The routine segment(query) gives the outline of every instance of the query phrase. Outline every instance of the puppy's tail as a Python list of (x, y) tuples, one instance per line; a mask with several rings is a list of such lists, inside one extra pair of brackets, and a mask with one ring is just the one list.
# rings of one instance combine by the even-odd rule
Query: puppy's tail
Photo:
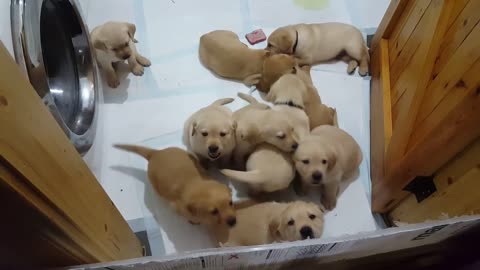
[(259, 103), (253, 96), (249, 95), (248, 95), (244, 93), (239, 92), (238, 94), (237, 92), (238, 97), (239, 97), (244, 100), (251, 104), (259, 104)]
[(219, 99), (212, 103), (210, 106), (221, 106), (227, 104), (228, 104), (234, 101), (234, 99), (232, 98), (222, 98), (224, 99)]
[(156, 150), (140, 146), (133, 145), (119, 144), (115, 144), (114, 147), (120, 149), (130, 152), (136, 153), (137, 154), (143, 157), (148, 160), (152, 157), (151, 156)]
[(264, 176), (261, 171), (257, 170), (249, 171), (239, 171), (227, 169), (220, 170), (220, 172), (226, 176), (238, 181), (251, 184), (261, 183), (266, 181), (265, 177)]

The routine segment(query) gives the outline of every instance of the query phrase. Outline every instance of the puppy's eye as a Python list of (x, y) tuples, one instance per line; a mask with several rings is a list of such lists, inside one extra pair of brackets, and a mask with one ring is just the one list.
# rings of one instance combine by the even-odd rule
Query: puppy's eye
[(212, 213), (210, 214), (214, 215), (218, 215), (219, 214), (219, 210), (216, 208), (210, 212)]
[(230, 206), (233, 206), (233, 202), (231, 200), (229, 203)]
[(308, 163), (309, 165), (309, 160), (307, 159), (303, 160), (302, 159), (302, 163), (307, 165)]
[(322, 164), (327, 164), (327, 160), (326, 159), (322, 159)]
[(267, 48), (271, 48), (272, 46), (269, 42), (267, 45)]
[(286, 135), (284, 134), (281, 134), (277, 135), (277, 138), (282, 139), (282, 140), (286, 138)]
[(226, 133), (224, 132), (220, 132), (220, 136), (223, 137), (227, 136), (226, 135)]
[(310, 216), (309, 214), (309, 218), (312, 220), (316, 218), (316, 216), (312, 214)]
[(289, 220), (287, 224), (290, 226), (293, 226), (295, 223), (293, 219), (290, 220), (290, 222)]
[(202, 136), (206, 137), (207, 135), (208, 137), (208, 132), (202, 132)]

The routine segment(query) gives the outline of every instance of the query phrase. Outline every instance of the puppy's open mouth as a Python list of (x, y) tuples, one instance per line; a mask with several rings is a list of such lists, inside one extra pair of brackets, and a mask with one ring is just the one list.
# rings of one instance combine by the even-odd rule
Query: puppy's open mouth
[(208, 155), (211, 160), (215, 160), (219, 158), (221, 155), (221, 153), (220, 152), (214, 153), (210, 153), (209, 151)]

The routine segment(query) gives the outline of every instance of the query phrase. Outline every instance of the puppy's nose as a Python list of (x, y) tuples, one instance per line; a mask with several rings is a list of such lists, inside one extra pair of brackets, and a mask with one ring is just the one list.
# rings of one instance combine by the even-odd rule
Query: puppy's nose
[(303, 239), (312, 238), (310, 239), (314, 238), (314, 236), (312, 228), (308, 226), (304, 226), (300, 229), (300, 233), (302, 237), (302, 239)]
[(296, 150), (298, 147), (298, 143), (296, 143), (292, 145), (292, 149)]
[(323, 176), (321, 172), (317, 171), (316, 171), (312, 174), (313, 182), (314, 183), (318, 183), (322, 180)]
[(230, 227), (234, 227), (235, 226), (237, 221), (236, 218), (237, 217), (230, 217), (227, 219), (227, 223)]
[(129, 58), (130, 57), (129, 53), (128, 55), (124, 55), (123, 58), (125, 60)]
[(210, 145), (208, 148), (209, 152), (214, 153), (216, 153), (218, 151), (219, 147), (216, 145)]

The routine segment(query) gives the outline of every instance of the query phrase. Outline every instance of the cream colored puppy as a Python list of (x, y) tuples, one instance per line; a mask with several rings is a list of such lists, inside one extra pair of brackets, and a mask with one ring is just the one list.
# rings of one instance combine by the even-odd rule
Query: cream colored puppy
[(220, 99), (194, 113), (184, 124), (183, 141), (188, 150), (196, 154), (204, 167), (211, 162), (221, 167), (227, 166), (230, 162), (232, 152), (235, 147), (235, 132), (237, 124), (233, 118), (233, 114), (231, 110), (223, 105), (233, 102), (234, 98)]
[(234, 152), (234, 159), (236, 167), (240, 169), (244, 167), (246, 157), (253, 152), (256, 146), (262, 143), (267, 143), (272, 145), (285, 152), (292, 152), (298, 147), (298, 135), (295, 129), (296, 124), (289, 121), (288, 117), (282, 112), (270, 109), (268, 105), (260, 103), (253, 97), (243, 93), (238, 93), (238, 96), (251, 104), (234, 112), (233, 117), (238, 124), (236, 131), (236, 146)]
[(369, 52), (361, 32), (352, 25), (342, 23), (332, 22), (331, 23), (309, 24), (298, 24), (277, 28), (268, 38), (268, 42), (267, 49), (275, 53), (283, 53), (295, 55), (299, 60), (299, 65), (311, 65), (327, 61), (334, 59), (342, 53), (346, 53), (350, 59), (347, 71), (349, 73), (353, 73), (359, 64), (359, 75), (364, 76), (368, 73), (369, 67)]
[(359, 167), (362, 161), (362, 153), (360, 148), (356, 141), (346, 132), (336, 127), (327, 125), (317, 127), (313, 130), (310, 135), (301, 141), (293, 157), (296, 168), (302, 179), (302, 184), (305, 192), (310, 187), (321, 187), (321, 202), (326, 209), (331, 210), (336, 207), (338, 197), (351, 182), (355, 180), (359, 172)]
[(224, 247), (257, 245), (268, 244), (275, 242), (284, 242), (320, 238), (323, 232), (324, 222), (324, 213), (320, 207), (312, 203), (298, 201), (296, 202), (284, 203), (268, 202), (237, 210), (237, 225), (227, 231), (216, 230), (217, 241)]
[(242, 43), (234, 32), (223, 30), (217, 30), (203, 35), (200, 39), (199, 52), (199, 58), (203, 65), (218, 75), (225, 78), (243, 81), (243, 83), (249, 86), (257, 84), (261, 77), (263, 62), (269, 54), (268, 50), (258, 49), (250, 49), (246, 44)]
[(134, 24), (123, 22), (108, 22), (93, 29), (91, 33), (92, 44), (96, 50), (96, 55), (97, 61), (106, 74), (107, 82), (110, 87), (115, 88), (119, 86), (120, 82), (114, 68), (113, 64), (117, 62), (122, 62), (127, 60), (130, 70), (134, 75), (139, 76), (144, 75), (144, 67), (150, 66), (151, 62), (143, 56), (139, 54), (134, 43), (138, 43), (134, 37), (136, 30), (136, 28)]
[(118, 148), (141, 155), (148, 160), (148, 178), (158, 195), (169, 201), (177, 213), (185, 217), (193, 224), (222, 225), (235, 226), (236, 222), (235, 210), (232, 201), (231, 190), (224, 184), (209, 178), (194, 156), (186, 151), (176, 147), (172, 147), (161, 150), (155, 150), (139, 146), (131, 145), (114, 145)]
[(300, 140), (302, 139), (310, 133), (310, 129), (309, 118), (306, 113), (304, 101), (308, 96), (308, 90), (304, 82), (295, 74), (285, 74), (272, 85), (269, 92), (266, 96), (266, 99), (275, 105), (272, 109), (284, 112), (291, 122), (295, 124), (295, 128)]
[(239, 171), (227, 169), (221, 170), (221, 173), (235, 180), (248, 184), (250, 191), (254, 194), (262, 192), (272, 192), (282, 190), (287, 188), (293, 180), (295, 176), (295, 170), (291, 156), (291, 155), (281, 151), (274, 146), (269, 144), (260, 144), (248, 158), (246, 165), (247, 171)]

